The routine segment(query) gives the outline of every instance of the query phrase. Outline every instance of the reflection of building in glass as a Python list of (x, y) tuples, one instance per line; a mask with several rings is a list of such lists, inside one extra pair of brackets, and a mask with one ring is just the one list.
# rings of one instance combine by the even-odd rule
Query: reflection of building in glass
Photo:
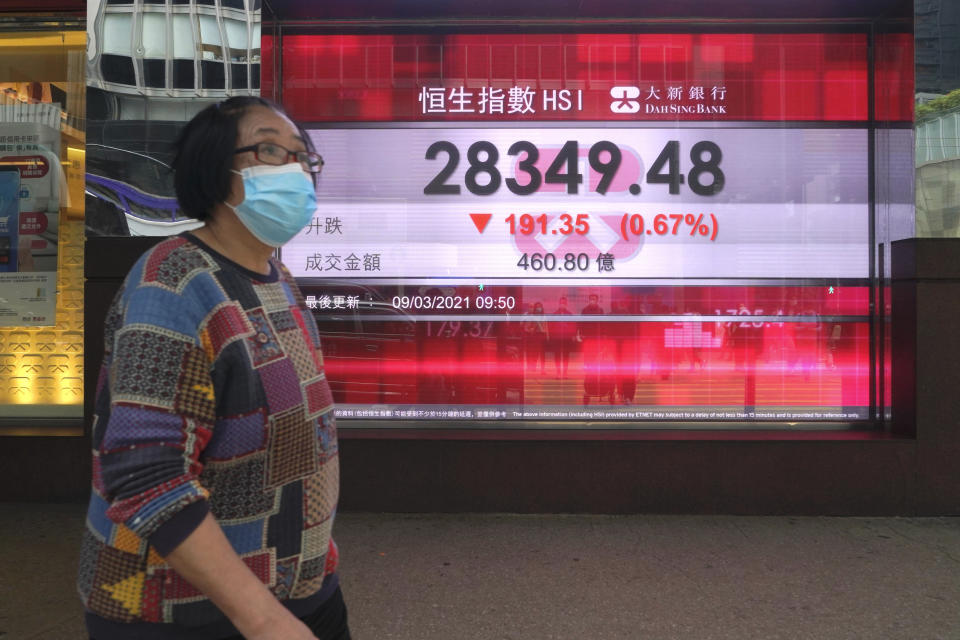
[(93, 0), (88, 8), (87, 95), (88, 130), (87, 163), (87, 232), (100, 235), (169, 235), (198, 224), (178, 214), (175, 204), (172, 175), (167, 170), (170, 161), (169, 148), (181, 125), (212, 102), (236, 95), (254, 95), (260, 92), (260, 0), (149, 0), (123, 3), (116, 0)]
[(916, 134), (916, 177), (917, 235), (928, 237), (951, 237), (960, 235), (960, 0), (918, 0), (915, 6), (916, 68), (916, 86), (918, 101), (926, 104), (918, 108)]
[(915, 29), (916, 91), (921, 94), (944, 94), (960, 87), (960, 0), (915, 0)]
[(921, 237), (960, 237), (960, 106), (949, 111), (932, 115), (918, 121), (916, 133), (917, 146), (916, 161), (917, 235)]
[(221, 98), (259, 89), (260, 66), (260, 0), (174, 0), (168, 4), (160, 1), (131, 4), (100, 0), (88, 12), (88, 85), (123, 95), (135, 95), (169, 99), (202, 97)]
[(960, 0), (917, 0), (915, 7), (916, 69), (916, 87), (918, 102), (916, 134), (916, 230), (919, 237), (960, 237)]

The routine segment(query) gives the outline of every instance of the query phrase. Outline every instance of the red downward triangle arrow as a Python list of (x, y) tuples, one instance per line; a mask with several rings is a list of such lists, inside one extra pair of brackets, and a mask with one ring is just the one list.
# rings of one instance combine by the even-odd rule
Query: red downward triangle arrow
[(471, 218), (479, 233), (483, 233), (493, 214), (487, 213), (470, 213), (469, 215)]

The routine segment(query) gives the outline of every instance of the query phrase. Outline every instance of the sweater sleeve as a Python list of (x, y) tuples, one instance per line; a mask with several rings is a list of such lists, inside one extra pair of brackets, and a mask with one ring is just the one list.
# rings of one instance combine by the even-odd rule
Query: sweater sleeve
[(108, 371), (109, 411), (96, 419), (106, 421), (101, 433), (95, 428), (95, 469), (103, 495), (110, 505), (106, 515), (115, 522), (124, 524), (141, 538), (148, 538), (162, 554), (169, 552), (196, 528), (207, 512), (207, 490), (199, 483), (202, 453), (211, 436), (216, 413), (210, 372), (211, 362), (197, 334), (204, 315), (203, 309), (181, 292), (161, 287), (139, 286), (121, 301), (123, 320), (114, 335)]

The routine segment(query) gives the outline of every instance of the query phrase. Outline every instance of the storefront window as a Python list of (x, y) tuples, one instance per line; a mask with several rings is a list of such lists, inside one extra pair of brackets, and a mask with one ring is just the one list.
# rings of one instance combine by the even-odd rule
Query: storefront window
[(85, 35), (82, 24), (58, 24), (34, 25), (35, 32), (8, 22), (0, 32), (0, 238), (0, 404), (3, 420), (81, 418), (83, 413), (83, 277), (84, 225), (83, 221), (85, 141), (84, 134), (84, 99)]

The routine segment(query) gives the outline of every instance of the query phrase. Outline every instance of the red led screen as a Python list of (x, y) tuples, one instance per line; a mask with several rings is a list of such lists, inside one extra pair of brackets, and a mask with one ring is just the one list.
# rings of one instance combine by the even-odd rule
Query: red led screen
[[(862, 34), (590, 34), (462, 35), (359, 35), (355, 36), (293, 35), (283, 37), (283, 103), (294, 117), (307, 122), (342, 121), (457, 121), (498, 120), (497, 112), (484, 112), (480, 104), (484, 92), (528, 90), (535, 96), (528, 108), (515, 114), (519, 120), (584, 120), (861, 121), (868, 118), (866, 36)], [(617, 87), (635, 87), (624, 113), (611, 112), (611, 90)], [(424, 93), (441, 89), (447, 92), (445, 109), (425, 108)], [(570, 109), (556, 108), (563, 100), (571, 100)]]
[(882, 122), (912, 122), (914, 101), (914, 41), (912, 33), (884, 33), (877, 36), (875, 51), (875, 120)]
[[(276, 87), (289, 114), (304, 125), (327, 163), (318, 185), (318, 212), (309, 226), (283, 249), (282, 258), (300, 282), (321, 331), (327, 371), (340, 418), (373, 420), (382, 427), (429, 420), (465, 427), (480, 420), (515, 424), (686, 421), (748, 422), (865, 421), (871, 418), (878, 390), (870, 292), (871, 196), (868, 156), (873, 125), (912, 118), (912, 41), (904, 34), (877, 34), (871, 70), (867, 33), (702, 34), (495, 34), (285, 35), (278, 52), (264, 39), (264, 73), (269, 75), (273, 56), (282, 56), (282, 82), (264, 76), (263, 87)], [(891, 157), (910, 155), (909, 140), (898, 136), (889, 144)], [(875, 114), (870, 114), (870, 74)]]

